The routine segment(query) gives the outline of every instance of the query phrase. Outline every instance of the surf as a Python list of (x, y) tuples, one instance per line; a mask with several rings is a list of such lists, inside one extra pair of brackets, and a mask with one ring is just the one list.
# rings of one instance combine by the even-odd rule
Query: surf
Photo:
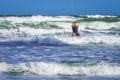
[(0, 65), (0, 73), (6, 73), (4, 74), (10, 73), (8, 74), (12, 73), (16, 74), (20, 73), (24, 75), (28, 74), (37, 75), (44, 75), (59, 76), (61, 75), (66, 76), (64, 75), (71, 76), (76, 76), (74, 75), (79, 76), (77, 75), (82, 76), (120, 76), (120, 66), (116, 64), (106, 64), (108, 63), (104, 64), (103, 63), (97, 64), (72, 64), (74, 65), (66, 64), (51, 63), (37, 62), (22, 63), (16, 64), (10, 64), (3, 62), (1, 62)]

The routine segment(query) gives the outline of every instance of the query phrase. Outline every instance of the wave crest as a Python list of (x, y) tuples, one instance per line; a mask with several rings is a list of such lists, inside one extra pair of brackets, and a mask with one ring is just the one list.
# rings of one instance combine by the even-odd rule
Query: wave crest
[(78, 75), (82, 76), (80, 75), (84, 76), (82, 75), (87, 76), (107, 76), (105, 75), (110, 76), (110, 75), (115, 76), (120, 76), (120, 67), (119, 65), (111, 64), (113, 65), (109, 64), (96, 64), (92, 65), (88, 64), (74, 65), (62, 64), (52, 63), (36, 62), (31, 62), (27, 63), (23, 63), (17, 64), (16, 65), (4, 63), (0, 63), (0, 72), (3, 73), (18, 73), (29, 74), (44, 75), (49, 75), (53, 76), (58, 75), (66, 75), (71, 76)]

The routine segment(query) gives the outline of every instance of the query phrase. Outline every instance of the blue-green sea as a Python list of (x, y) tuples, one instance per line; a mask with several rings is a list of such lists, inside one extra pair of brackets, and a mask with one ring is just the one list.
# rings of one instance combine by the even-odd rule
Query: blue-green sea
[[(118, 16), (111, 16), (95, 15), (73, 16), (47, 16), (38, 15), (34, 16), (0, 16), (0, 80), (120, 80), (120, 17)], [(77, 21), (79, 28), (80, 36), (71, 37), (72, 31), (71, 26), (73, 21)]]

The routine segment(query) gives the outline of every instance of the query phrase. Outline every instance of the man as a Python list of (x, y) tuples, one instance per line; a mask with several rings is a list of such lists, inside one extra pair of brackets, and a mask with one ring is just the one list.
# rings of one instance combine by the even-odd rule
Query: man
[(78, 31), (78, 27), (79, 27), (77, 23), (78, 22), (73, 22), (72, 27), (72, 32), (73, 30), (72, 37), (76, 36), (80, 36), (80, 33)]

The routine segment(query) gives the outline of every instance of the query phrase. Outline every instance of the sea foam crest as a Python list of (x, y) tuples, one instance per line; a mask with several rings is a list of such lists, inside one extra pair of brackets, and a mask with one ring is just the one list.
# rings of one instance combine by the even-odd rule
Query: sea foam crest
[(105, 15), (87, 15), (88, 18), (98, 18), (111, 17), (117, 17), (117, 16)]
[(73, 38), (75, 37), (71, 38), (65, 38), (61, 39), (62, 41), (69, 44), (74, 44), (72, 45), (76, 44), (74, 45), (88, 44), (94, 43), (97, 44), (101, 44), (114, 45), (119, 45), (120, 43), (120, 38), (116, 36), (110, 36), (104, 35), (96, 36), (98, 35), (94, 36), (87, 36), (83, 37), (85, 36), (81, 37), (77, 37)]
[(0, 17), (0, 21), (4, 21), (5, 20), (15, 22), (33, 22), (40, 21), (38, 22), (45, 21), (72, 21), (76, 20), (74, 17), (70, 16), (45, 16), (37, 15), (39, 16), (35, 16), (21, 17), (13, 17), (15, 16), (7, 17)]
[(76, 75), (85, 76), (107, 76), (105, 75), (109, 76), (111, 75), (114, 76), (120, 76), (120, 67), (119, 65), (111, 64), (113, 65), (109, 64), (98, 64), (92, 65), (88, 64), (74, 65), (72, 66), (65, 64), (51, 63), (37, 62), (21, 63), (13, 65), (14, 64), (8, 64), (3, 62), (1, 63), (0, 64), (0, 72), (3, 73), (3, 72), (6, 73), (23, 73), (24, 75), (27, 74), (45, 75), (53, 76), (60, 75), (65, 75), (72, 76)]

